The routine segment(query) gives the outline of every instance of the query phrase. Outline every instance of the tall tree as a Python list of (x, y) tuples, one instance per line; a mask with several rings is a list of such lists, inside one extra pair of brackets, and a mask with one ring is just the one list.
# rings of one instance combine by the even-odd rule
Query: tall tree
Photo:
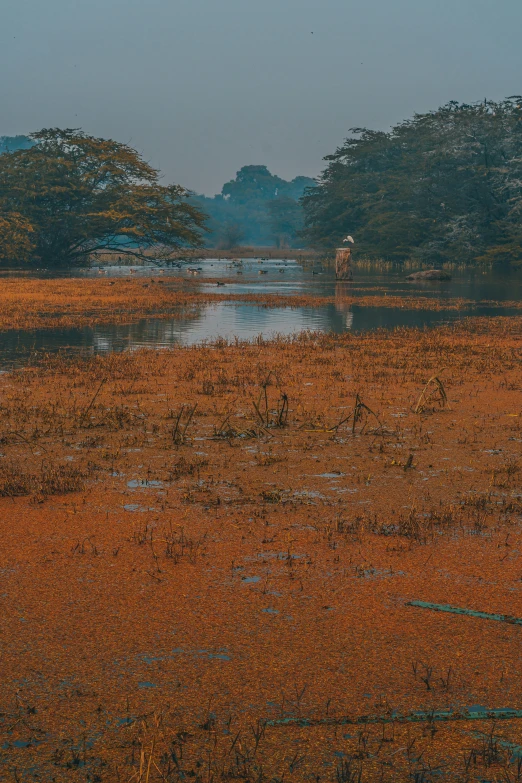
[(235, 179), (225, 183), (222, 189), (222, 195), (233, 202), (238, 203), (247, 203), (253, 201), (266, 201), (276, 197), (280, 188), (284, 187), (285, 181), (278, 177), (271, 174), (266, 166), (262, 165), (249, 165), (241, 168), (237, 173)]
[(314, 245), (326, 247), (338, 244), (347, 232), (355, 235), (358, 248), (369, 256), (401, 260), (409, 257), (434, 262), (453, 260), (468, 262), (487, 259), (518, 263), (522, 258), (520, 221), (522, 205), (522, 98), (514, 96), (499, 103), (487, 102), (469, 105), (452, 102), (436, 111), (414, 117), (398, 125), (388, 133), (357, 129), (334, 154), (325, 158), (328, 164), (316, 187), (307, 190), (302, 200), (305, 211), (305, 229), (307, 237)]
[(114, 141), (91, 137), (78, 130), (49, 129), (32, 135), (35, 145), (28, 149), (13, 151), (0, 156), (0, 216), (11, 225), (25, 225), (33, 249), (32, 258), (43, 266), (63, 267), (83, 262), (95, 251), (112, 251), (142, 259), (147, 249), (155, 248), (155, 257), (163, 258), (180, 246), (200, 246), (205, 215), (187, 200), (188, 193), (178, 185), (163, 186), (158, 183), (158, 172), (146, 163), (133, 148)]
[(11, 212), (6, 215), (0, 214), (0, 261), (14, 262), (24, 264), (30, 262), (34, 255), (35, 246), (33, 229), (30, 223), (18, 213)]

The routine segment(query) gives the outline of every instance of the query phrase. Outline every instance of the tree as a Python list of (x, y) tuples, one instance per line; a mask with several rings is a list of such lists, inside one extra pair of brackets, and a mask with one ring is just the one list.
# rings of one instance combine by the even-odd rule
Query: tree
[(237, 225), (242, 233), (242, 240), (252, 245), (265, 245), (273, 243), (273, 235), (267, 217), (267, 203), (278, 198), (289, 198), (297, 200), (303, 195), (305, 187), (314, 185), (316, 181), (300, 175), (289, 182), (271, 173), (265, 165), (243, 166), (236, 174), (235, 179), (228, 181), (223, 187), (221, 193), (212, 198), (201, 196), (193, 197), (191, 201), (209, 215), (209, 244), (221, 246), (226, 225)]
[(188, 193), (178, 185), (163, 186), (158, 183), (158, 172), (145, 162), (134, 149), (118, 142), (91, 137), (78, 130), (49, 129), (32, 135), (35, 144), (32, 148), (6, 153), (0, 156), (0, 217), (9, 222), (19, 215), (19, 227), (26, 226), (26, 238), (33, 245), (32, 260), (44, 266), (63, 267), (85, 262), (93, 252), (109, 251), (142, 259), (147, 249), (154, 248), (156, 259), (167, 257), (176, 247), (201, 245), (201, 233), (205, 217), (201, 211), (187, 201)]
[(222, 195), (227, 198), (236, 203), (245, 203), (253, 201), (263, 201), (271, 199), (277, 196), (278, 188), (285, 184), (284, 180), (271, 174), (266, 166), (262, 165), (249, 165), (241, 168), (237, 173), (235, 179), (225, 183), (222, 189)]
[(522, 98), (514, 96), (499, 103), (487, 101), (472, 105), (452, 102), (433, 112), (415, 116), (387, 133), (355, 128), (342, 147), (326, 158), (328, 164), (316, 187), (307, 189), (302, 200), (305, 212), (305, 235), (314, 246), (329, 247), (337, 245), (348, 232), (355, 235), (358, 249), (371, 257), (385, 257), (399, 261), (409, 257), (436, 263), (447, 260), (471, 263), (486, 259), (518, 264), (522, 259)]
[(238, 247), (244, 237), (244, 233), (239, 225), (235, 223), (226, 223), (220, 227), (218, 235), (218, 247), (222, 249), (230, 250)]
[(34, 241), (33, 236), (34, 232), (30, 223), (18, 213), (11, 213), (5, 217), (0, 214), (0, 262), (7, 263), (25, 263), (31, 260), (34, 251)]
[(283, 247), (294, 244), (302, 228), (302, 208), (295, 199), (285, 197), (281, 197), (268, 202), (267, 207), (270, 229), (278, 247)]

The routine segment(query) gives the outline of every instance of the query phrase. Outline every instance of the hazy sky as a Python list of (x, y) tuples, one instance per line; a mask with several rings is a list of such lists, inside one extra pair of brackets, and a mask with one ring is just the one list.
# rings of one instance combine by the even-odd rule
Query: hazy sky
[(352, 125), (385, 128), (417, 111), (426, 111), (452, 99), (470, 101), (522, 93), (522, 0), (2, 0), (0, 22), (0, 135), (22, 134), (43, 127), (81, 127), (91, 134), (110, 137), (132, 144), (171, 181), (211, 195), (244, 164), (263, 163), (285, 179), (301, 174), (315, 176), (322, 169), (322, 157), (338, 147)]

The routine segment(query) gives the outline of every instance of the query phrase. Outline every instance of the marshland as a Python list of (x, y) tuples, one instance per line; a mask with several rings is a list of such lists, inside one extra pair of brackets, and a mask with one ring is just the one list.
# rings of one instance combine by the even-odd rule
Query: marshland
[[(420, 78), (428, 60), (427, 36), (414, 62), (411, 40), (403, 38), (430, 5), (266, 3), (251, 29), (242, 17), (244, 4), (130, 4), (125, 14), (110, 1), (64, 11), (52, 0), (37, 25), (31, 14), (5, 14), (0, 58), (10, 51), (25, 94), (18, 104), (13, 80), (2, 80), (2, 105), (9, 123), (47, 123), (40, 131), (0, 137), (0, 781), (49, 783), (513, 783), (522, 781), (522, 97), (453, 101), (429, 112), (427, 83), (444, 83), (444, 70)], [(468, 71), (483, 79), (484, 53), (520, 27), (466, 0), (479, 58)], [(430, 32), (454, 75), (466, 79), (461, 40), (450, 44), (461, 21), (438, 4), (444, 48), (434, 21), (419, 28)], [(394, 42), (364, 110), (354, 88)], [(41, 31), (45, 48), (16, 59), (32, 29)], [(419, 102), (400, 104), (410, 70), (421, 87)], [(235, 71), (246, 75), (226, 99)], [(518, 36), (513, 33), (512, 60), (521, 58)], [(297, 5), (287, 25), (285, 5)]]
[(294, 259), (221, 259), (217, 258), (178, 263), (173, 267), (103, 265), (77, 271), (66, 277), (29, 273), (22, 278), (14, 272), (1, 278), (3, 294), (0, 310), (0, 325), (3, 330), (0, 359), (6, 367), (27, 362), (33, 352), (69, 350), (101, 352), (149, 347), (166, 348), (179, 344), (189, 345), (223, 338), (229, 340), (294, 334), (304, 330), (339, 333), (408, 326), (421, 328), (478, 315), (517, 315), (520, 310), (520, 279), (516, 272), (489, 270), (452, 269), (452, 281), (438, 284), (406, 281), (406, 269), (376, 264), (354, 263), (354, 281), (336, 281), (331, 258), (325, 257), (302, 263)]
[[(520, 674), (518, 664), (521, 608), (520, 449), (520, 317), (482, 315), (480, 301), (457, 295), (471, 288), (412, 290), (397, 275), (386, 281), (355, 281), (342, 306), (415, 314), (473, 307), (475, 314), (427, 327), (309, 332), (229, 340), (122, 351), (50, 350), (27, 352), (0, 377), (3, 673), (1, 770), (6, 779), (85, 780), (304, 780), (473, 779), (519, 775)], [(103, 328), (110, 323), (200, 317), (201, 307), (254, 307), (266, 313), (340, 305), (331, 270), (313, 296), (305, 284), (307, 272), (294, 270), (290, 291), (279, 295), (248, 274), (244, 292), (218, 293), (214, 284), (231, 270), (206, 263), (199, 279), (165, 271), (60, 278), (10, 277), (2, 281), (1, 326), (41, 335), (65, 326)], [(497, 619), (436, 610), (440, 605), (494, 615)], [(516, 300), (494, 304), (519, 309)]]

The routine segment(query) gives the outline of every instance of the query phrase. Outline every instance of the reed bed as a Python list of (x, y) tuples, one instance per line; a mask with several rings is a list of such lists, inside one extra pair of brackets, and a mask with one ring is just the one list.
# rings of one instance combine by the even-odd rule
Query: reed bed
[[(356, 255), (352, 261), (352, 265), (354, 269), (372, 272), (379, 272), (383, 273), (398, 272), (405, 275), (411, 272), (430, 269), (434, 268), (433, 263), (428, 263), (414, 259), (407, 259), (401, 262), (391, 261), (384, 259), (379, 259), (363, 257), (359, 257)], [(493, 264), (485, 264), (470, 266), (471, 265), (455, 262), (444, 262), (435, 266), (449, 272), (467, 272), (471, 271), (476, 272), (490, 273)]]

